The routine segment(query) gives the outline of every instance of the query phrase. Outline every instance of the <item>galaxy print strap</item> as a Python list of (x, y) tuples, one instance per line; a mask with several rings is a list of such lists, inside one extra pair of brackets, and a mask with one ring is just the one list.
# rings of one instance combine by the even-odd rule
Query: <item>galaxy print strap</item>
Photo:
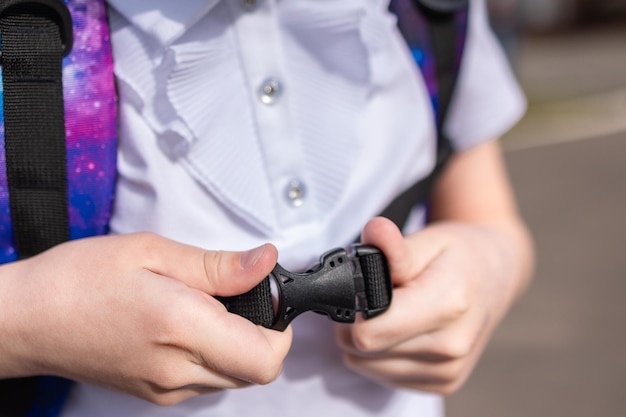
[(64, 61), (63, 77), (65, 104), (66, 134), (69, 195), (70, 238), (74, 239), (107, 233), (112, 207), (116, 174), (117, 140), (117, 100), (113, 69), (113, 62), (106, 5), (105, 0), (65, 0), (71, 13), (74, 26), (74, 46), (72, 52)]
[[(64, 0), (72, 18), (74, 44), (70, 54), (63, 59), (62, 72), (65, 124), (65, 153), (69, 231), (66, 235), (72, 239), (107, 233), (111, 211), (116, 171), (117, 109), (109, 31), (104, 0)], [(12, 104), (7, 102), (6, 91), (0, 87), (0, 95), (4, 104), (0, 109), (0, 262), (8, 262), (19, 258), (11, 213), (5, 149), (5, 107)], [(42, 108), (40, 117), (57, 118), (58, 108)], [(29, 153), (41, 152), (36, 148), (30, 148), (22, 152)]]

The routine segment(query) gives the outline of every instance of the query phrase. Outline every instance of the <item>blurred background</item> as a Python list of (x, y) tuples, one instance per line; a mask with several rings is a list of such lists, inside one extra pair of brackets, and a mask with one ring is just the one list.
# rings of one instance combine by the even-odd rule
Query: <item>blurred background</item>
[(490, 4), (492, 25), (501, 40), (529, 100), (527, 115), (503, 140), (510, 172), (523, 214), (536, 238), (538, 257), (537, 272), (532, 286), (504, 321), (465, 387), (447, 399), (448, 417), (622, 416), (626, 414), (626, 0), (491, 0)]

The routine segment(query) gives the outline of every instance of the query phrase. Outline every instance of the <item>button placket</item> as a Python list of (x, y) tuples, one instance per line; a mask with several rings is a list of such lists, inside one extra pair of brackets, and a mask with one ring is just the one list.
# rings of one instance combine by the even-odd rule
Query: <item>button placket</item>
[(278, 2), (271, 0), (254, 0), (256, 7), (254, 13), (250, 13), (242, 6), (244, 0), (235, 3), (236, 7), (230, 2), (235, 20), (235, 27), (240, 48), (241, 61), (249, 83), (251, 104), (255, 113), (256, 131), (264, 157), (267, 173), (273, 192), (273, 201), (277, 210), (277, 222), (281, 228), (302, 223), (303, 219), (312, 219), (315, 215), (315, 205), (309, 204), (313, 194), (305, 168), (298, 132), (294, 129), (290, 106), (291, 97), (290, 74), (286, 72), (281, 46), (284, 42), (283, 31), (277, 15)]

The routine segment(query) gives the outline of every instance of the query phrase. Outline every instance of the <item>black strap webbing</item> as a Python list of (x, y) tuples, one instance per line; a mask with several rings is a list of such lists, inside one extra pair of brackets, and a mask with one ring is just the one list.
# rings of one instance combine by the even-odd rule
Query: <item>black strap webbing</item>
[(275, 315), (270, 284), (270, 277), (267, 277), (248, 292), (240, 295), (229, 297), (222, 297), (221, 301), (227, 305), (228, 310), (232, 313), (237, 314), (251, 321), (256, 324), (270, 329), (275, 320)]
[(5, 137), (6, 166), (12, 221), (18, 254), (20, 258), (32, 256), (69, 239), (69, 229), (67, 199), (66, 152), (62, 78), (62, 61), (64, 49), (58, 15), (53, 9), (31, 2), (16, 4), (4, 11), (0, 20), (0, 31), (2, 38), (2, 62), (4, 97)]

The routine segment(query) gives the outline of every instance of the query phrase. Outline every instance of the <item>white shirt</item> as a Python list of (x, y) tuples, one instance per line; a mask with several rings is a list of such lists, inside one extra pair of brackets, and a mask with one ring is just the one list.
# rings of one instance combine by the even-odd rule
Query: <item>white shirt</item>
[[(430, 101), (420, 74), (396, 28), (394, 17), (387, 12), (387, 0), (258, 0), (252, 7), (242, 0), (133, 0), (109, 0), (116, 75), (120, 94), (120, 141), (118, 185), (111, 232), (149, 231), (209, 249), (242, 250), (270, 241), (279, 249), (279, 263), (290, 270), (309, 268), (325, 251), (350, 244), (367, 220), (379, 213), (396, 195), (430, 171), (434, 162), (435, 129)], [(132, 397), (84, 384), (78, 386), (62, 416), (261, 416), (439, 416), (442, 412), (441, 399), (433, 395), (383, 388), (344, 369), (333, 336), (333, 322), (309, 312), (294, 321), (294, 342), (280, 378), (272, 384), (195, 398), (165, 409)], [(483, 0), (475, 0), (470, 15), (470, 26), (462, 72), (446, 129), (460, 152), (501, 134), (520, 118), (525, 102), (487, 25)]]

